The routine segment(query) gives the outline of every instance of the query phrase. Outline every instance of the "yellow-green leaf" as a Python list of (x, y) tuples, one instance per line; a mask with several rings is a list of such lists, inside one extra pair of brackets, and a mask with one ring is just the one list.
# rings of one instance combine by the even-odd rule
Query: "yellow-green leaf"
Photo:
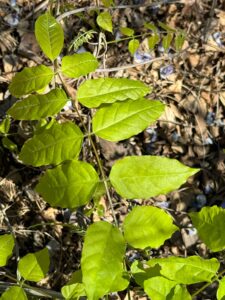
[(112, 18), (109, 12), (103, 12), (99, 14), (96, 21), (99, 26), (100, 27), (105, 30), (111, 32), (112, 32), (113, 27), (112, 26)]
[(13, 250), (14, 246), (14, 239), (12, 235), (10, 234), (5, 234), (0, 236), (0, 267), (2, 267), (6, 265), (8, 260), (12, 255)]
[(137, 50), (140, 44), (138, 40), (136, 39), (132, 39), (134, 40), (129, 41), (128, 45), (128, 49), (131, 55), (133, 56)]
[(35, 24), (35, 35), (38, 42), (42, 50), (45, 54), (51, 61), (55, 60), (60, 53), (63, 47), (64, 39), (64, 35), (63, 30), (61, 26), (56, 20), (55, 18), (48, 13), (44, 13), (46, 14), (39, 16)]
[(2, 300), (28, 300), (28, 299), (25, 292), (21, 287), (17, 286), (13, 286), (9, 288), (2, 294), (2, 296), (0, 298)]

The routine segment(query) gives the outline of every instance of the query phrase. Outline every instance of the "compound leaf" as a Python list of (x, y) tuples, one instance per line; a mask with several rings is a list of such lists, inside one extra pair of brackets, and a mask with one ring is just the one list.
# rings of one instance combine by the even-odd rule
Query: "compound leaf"
[(173, 38), (173, 34), (172, 33), (168, 33), (167, 35), (163, 37), (162, 44), (162, 45), (164, 49), (164, 50), (168, 50), (171, 44)]
[(0, 298), (2, 300), (28, 300), (28, 299), (25, 292), (21, 287), (17, 286), (13, 286), (9, 288), (2, 294), (2, 296)]
[(52, 206), (59, 206), (63, 208), (69, 208), (73, 209), (81, 206), (86, 204), (91, 198), (99, 181), (98, 175), (93, 167), (89, 164), (85, 162), (75, 161), (70, 161), (53, 169), (49, 170), (41, 177), (37, 186), (36, 187), (36, 191), (42, 195), (46, 202), (47, 202)]
[(48, 271), (50, 263), (49, 253), (47, 248), (46, 248), (34, 253), (29, 253), (20, 259), (18, 266), (18, 270), (19, 270), (21, 276), (26, 280), (37, 282), (44, 278), (46, 275)]
[(55, 60), (60, 53), (63, 47), (64, 39), (64, 35), (63, 30), (61, 26), (56, 20), (55, 18), (48, 13), (44, 13), (46, 14), (40, 16), (37, 20), (35, 24), (35, 35), (38, 42), (42, 50), (45, 54), (51, 61)]
[(199, 169), (190, 168), (182, 164), (176, 160), (163, 157), (153, 156), (130, 156), (117, 161), (112, 168), (110, 174), (110, 180), (117, 193), (123, 197), (132, 199), (139, 198), (147, 199), (161, 194), (165, 194), (180, 187), (187, 179), (189, 177), (195, 174)]
[(5, 234), (0, 236), (0, 267), (2, 267), (6, 265), (8, 260), (12, 255), (13, 250), (14, 246), (14, 239), (12, 235), (10, 234)]
[(98, 26), (107, 31), (112, 32), (113, 27), (112, 26), (112, 18), (110, 14), (111, 13), (105, 12), (103, 12), (99, 14), (96, 21), (97, 21)]
[(150, 92), (150, 89), (140, 81), (132, 80), (124, 78), (118, 79), (120, 78), (102, 78), (98, 79), (93, 79), (87, 80), (79, 86), (77, 96), (78, 101), (85, 106), (91, 108), (97, 107), (105, 103), (113, 103), (117, 101), (123, 101), (129, 99), (136, 100)]
[(180, 257), (171, 257), (165, 258), (153, 259), (147, 262), (147, 263), (151, 268), (158, 264), (161, 268), (160, 272), (162, 276), (164, 276), (170, 279), (175, 281), (180, 284), (192, 284), (205, 281), (209, 283), (218, 270), (220, 266), (218, 260), (214, 258), (210, 259), (203, 259), (198, 256), (191, 256), (186, 258)]
[(93, 132), (98, 136), (109, 141), (119, 141), (128, 138), (141, 132), (147, 127), (158, 119), (164, 110), (164, 106), (161, 102), (157, 101), (150, 101), (146, 99), (139, 99), (137, 100), (127, 100), (123, 102), (118, 102), (111, 104), (113, 105), (103, 107), (99, 109), (93, 118)]
[(159, 21), (158, 22), (159, 26), (163, 29), (168, 32), (172, 32), (175, 33), (176, 31), (177, 30), (171, 27), (166, 24)]
[(137, 50), (140, 44), (138, 40), (136, 39), (132, 39), (134, 40), (129, 41), (128, 45), (128, 49), (131, 55), (133, 56)]
[(19, 96), (26, 95), (35, 91), (41, 90), (42, 89), (48, 85), (52, 79), (54, 74), (52, 70), (50, 68), (43, 65), (27, 68), (26, 66), (22, 71), (17, 73), (13, 78), (11, 84), (10, 82), (9, 89), (10, 93), (14, 96)]
[(37, 132), (31, 139), (27, 140), (23, 146), (19, 156), (22, 161), (26, 164), (29, 164), (33, 166), (38, 166), (52, 164), (58, 164), (63, 161), (77, 158), (80, 152), (83, 138), (83, 134), (77, 125), (76, 125), (71, 122), (60, 124), (56, 122), (49, 128), (46, 128)]
[(217, 292), (217, 300), (224, 300), (225, 298), (225, 277), (224, 277), (220, 280), (219, 281), (219, 286)]
[(24, 99), (17, 102), (9, 109), (7, 113), (17, 120), (39, 120), (39, 119), (54, 115), (60, 111), (64, 107), (68, 100), (66, 94), (62, 89), (57, 88), (52, 90), (48, 93), (43, 95), (32, 95)]
[(144, 249), (148, 247), (157, 248), (161, 246), (165, 241), (171, 237), (171, 235), (179, 228), (173, 224), (173, 220), (171, 216), (161, 209), (156, 207), (150, 206), (142, 206), (140, 207), (135, 207), (125, 218), (123, 227), (124, 229), (124, 235), (125, 239), (132, 247), (137, 248)]
[(123, 276), (123, 258), (125, 254), (125, 241), (119, 229), (108, 223), (103, 221), (100, 221), (89, 226), (89, 227), (86, 233), (82, 254), (81, 265), (83, 277), (83, 281), (88, 299), (91, 300), (97, 300), (111, 291), (115, 288), (115, 280)]
[(184, 32), (178, 32), (180, 33), (176, 34), (175, 39), (175, 47), (176, 51), (180, 51), (181, 50), (185, 40), (186, 36)]
[(214, 206), (210, 207), (203, 207), (200, 212), (193, 212), (189, 214), (193, 223), (197, 230), (200, 238), (207, 246), (210, 250), (214, 252), (221, 251), (225, 249), (225, 241), (224, 230), (223, 230), (225, 226), (225, 209), (222, 208), (217, 206)]
[(154, 33), (151, 37), (148, 38), (148, 45), (150, 50), (153, 50), (156, 44), (158, 44), (158, 43), (160, 40), (159, 34), (158, 33)]
[(160, 276), (156, 276), (144, 281), (144, 290), (150, 298), (152, 300), (165, 300), (170, 293), (172, 289), (176, 286), (177, 283), (166, 278)]
[(64, 56), (62, 60), (62, 73), (70, 78), (78, 78), (78, 77), (86, 75), (91, 72), (95, 71), (99, 64), (97, 59), (91, 53), (87, 52), (84, 53), (76, 54), (69, 56)]

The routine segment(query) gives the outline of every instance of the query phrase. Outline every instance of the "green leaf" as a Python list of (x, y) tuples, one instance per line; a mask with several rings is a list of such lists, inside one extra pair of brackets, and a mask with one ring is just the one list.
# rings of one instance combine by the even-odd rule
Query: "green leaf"
[(167, 25), (166, 24), (159, 21), (158, 22), (159, 26), (166, 31), (169, 32), (175, 33), (176, 31), (177, 30)]
[(64, 106), (68, 100), (66, 94), (62, 89), (57, 88), (52, 90), (48, 93), (43, 95), (32, 95), (22, 100), (17, 102), (9, 109), (7, 113), (17, 120), (37, 120), (48, 117), (48, 116), (52, 116), (59, 112)]
[(6, 265), (8, 260), (12, 255), (13, 250), (14, 246), (15, 245), (13, 236), (10, 234), (5, 234), (0, 236), (0, 267), (2, 267)]
[(158, 265), (154, 265), (156, 266), (150, 268), (150, 267), (147, 268), (142, 266), (141, 262), (137, 261), (134, 261), (131, 266), (131, 272), (137, 284), (141, 286), (142, 287), (144, 287), (144, 283), (145, 281), (146, 280), (153, 277), (160, 276), (160, 268)]
[(125, 217), (123, 228), (124, 226), (124, 235), (125, 239), (132, 247), (137, 248), (144, 249), (148, 247), (157, 248), (164, 244), (165, 240), (169, 239), (174, 232), (178, 230), (177, 226), (173, 225), (173, 220), (171, 216), (161, 209), (156, 207), (150, 206), (142, 206), (136, 207)]
[(108, 8), (109, 7), (112, 5), (114, 5), (114, 0), (102, 0), (103, 5)]
[(66, 76), (70, 78), (78, 78), (78, 77), (86, 75), (91, 72), (95, 71), (99, 64), (97, 60), (91, 53), (87, 52), (84, 53), (76, 54), (69, 56), (64, 56), (62, 60), (62, 73)]
[(156, 44), (158, 44), (160, 40), (159, 36), (160, 35), (156, 33), (154, 34), (150, 37), (148, 38), (148, 42), (149, 50), (153, 50)]
[(131, 55), (133, 56), (137, 50), (140, 44), (138, 40), (136, 39), (132, 39), (134, 40), (129, 41), (128, 45), (128, 49)]
[(103, 12), (99, 14), (96, 21), (97, 21), (98, 26), (107, 31), (112, 32), (113, 29), (112, 24), (112, 18), (110, 14), (111, 13), (105, 12)]
[(153, 259), (147, 262), (150, 267), (154, 267), (157, 263), (161, 268), (160, 272), (162, 276), (164, 276), (181, 284), (192, 284), (205, 281), (210, 282), (215, 275), (218, 270), (220, 265), (216, 258), (208, 259), (203, 259), (198, 256), (190, 256), (186, 258), (180, 257), (171, 257), (165, 258)]
[(175, 47), (176, 51), (180, 51), (181, 50), (185, 40), (186, 36), (184, 32), (178, 32), (180, 33), (176, 34), (175, 39)]
[(168, 50), (171, 44), (173, 38), (173, 34), (172, 33), (168, 33), (167, 35), (163, 37), (162, 44), (163, 48), (166, 50)]
[(54, 74), (52, 70), (50, 68), (43, 65), (27, 68), (26, 66), (22, 71), (17, 73), (13, 78), (11, 84), (10, 82), (9, 89), (10, 93), (14, 96), (19, 96), (26, 95), (35, 91), (37, 91), (45, 87), (49, 84), (52, 79)]
[(55, 18), (48, 13), (44, 13), (46, 14), (39, 16), (35, 24), (35, 35), (38, 42), (42, 50), (45, 54), (51, 61), (55, 60), (60, 53), (63, 47), (64, 39), (64, 35), (63, 30), (61, 26), (56, 20)]
[(115, 280), (123, 276), (123, 258), (125, 254), (125, 241), (119, 229), (106, 222), (100, 221), (89, 226), (89, 227), (86, 233), (82, 254), (81, 265), (83, 276), (83, 281), (88, 299), (89, 300), (97, 300), (108, 293), (113, 291), (111, 290), (115, 288)]
[(21, 287), (17, 286), (13, 286), (9, 288), (8, 288), (2, 295), (0, 299), (3, 300), (28, 300), (28, 299), (25, 292)]
[(99, 178), (94, 168), (89, 164), (85, 162), (75, 161), (70, 161), (53, 169), (49, 170), (41, 177), (37, 186), (36, 187), (36, 191), (42, 195), (46, 202), (47, 202), (52, 206), (59, 206), (63, 208), (69, 208), (73, 209), (81, 206), (86, 204), (90, 200), (99, 181)]
[(45, 278), (46, 275), (49, 269), (50, 262), (48, 249), (46, 248), (34, 253), (30, 253), (21, 258), (18, 265), (18, 270), (21, 276), (26, 280), (37, 282), (44, 278)]
[(200, 238), (207, 246), (210, 250), (214, 252), (221, 251), (225, 249), (225, 238), (224, 234), (225, 218), (225, 209), (222, 208), (217, 206), (213, 206), (211, 207), (203, 207), (200, 212), (193, 212), (189, 214), (193, 223), (197, 230)]
[(133, 36), (134, 34), (134, 30), (130, 28), (126, 27), (120, 27), (120, 31), (123, 35), (128, 36)]
[(76, 125), (71, 122), (60, 124), (56, 122), (49, 128), (41, 130), (30, 139), (26, 141), (22, 148), (19, 158), (26, 164), (29, 164), (33, 166), (39, 166), (51, 164), (58, 164), (63, 161), (77, 158), (80, 152), (82, 144), (83, 138), (83, 134), (77, 125)]
[(5, 148), (11, 151), (12, 152), (16, 152), (16, 153), (18, 152), (18, 148), (16, 144), (7, 137), (3, 137), (2, 140), (2, 144), (4, 147)]
[(165, 194), (179, 188), (187, 179), (189, 177), (193, 175), (199, 171), (199, 169), (190, 168), (182, 164), (176, 160), (163, 157), (153, 156), (130, 156), (117, 161), (112, 168), (110, 174), (110, 180), (117, 193), (118, 193), (123, 197), (132, 199), (139, 198), (147, 199), (161, 194)]
[(80, 299), (78, 298), (86, 295), (85, 292), (84, 285), (81, 283), (76, 283), (74, 284), (66, 285), (62, 287), (61, 292), (63, 296), (66, 300), (75, 300)]
[(144, 290), (150, 298), (152, 300), (165, 300), (170, 293), (172, 289), (176, 286), (177, 283), (160, 276), (156, 276), (144, 281)]
[(9, 117), (6, 117), (0, 124), (0, 133), (4, 134), (8, 133), (8, 132), (10, 128), (10, 121)]
[(96, 113), (92, 120), (93, 124), (93, 133), (102, 138), (109, 141), (118, 141), (126, 139), (141, 132), (151, 124), (157, 120), (164, 111), (164, 106), (161, 102), (152, 100), (142, 99), (136, 100), (129, 100), (122, 102), (116, 102), (109, 106), (105, 106), (99, 109)]
[(157, 32), (158, 30), (156, 26), (152, 23), (144, 23), (144, 27), (148, 29), (154, 31), (152, 32)]
[(192, 298), (188, 291), (186, 287), (181, 285), (176, 285), (172, 291), (171, 296), (170, 294), (167, 300), (192, 300)]
[(217, 300), (225, 300), (225, 277), (224, 277), (220, 280), (219, 281), (219, 286), (217, 292)]
[(77, 94), (77, 98), (80, 103), (87, 107), (92, 108), (97, 107), (104, 103), (113, 103), (117, 101), (123, 101), (129, 99), (135, 100), (140, 98), (144, 96), (151, 91), (150, 88), (145, 85), (140, 81), (132, 80), (124, 78), (118, 79), (120, 78), (101, 78), (97, 79), (93, 79), (87, 80), (79, 86)]

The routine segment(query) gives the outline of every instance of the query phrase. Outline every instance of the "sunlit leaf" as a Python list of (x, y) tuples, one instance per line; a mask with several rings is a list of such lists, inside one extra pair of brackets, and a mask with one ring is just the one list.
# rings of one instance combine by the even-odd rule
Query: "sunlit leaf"
[(166, 24), (159, 21), (158, 22), (159, 26), (166, 31), (169, 32), (175, 33), (176, 31), (177, 30), (171, 27)]
[(86, 106), (90, 108), (97, 107), (104, 103), (113, 103), (117, 101), (123, 101), (129, 99), (135, 100), (146, 95), (146, 94), (150, 92), (150, 88), (145, 85), (140, 81), (132, 80), (124, 78), (118, 79), (120, 78), (101, 78), (95, 79), (87, 80), (79, 86), (77, 94), (77, 98), (79, 102)]
[(93, 118), (93, 132), (98, 136), (104, 139), (111, 141), (119, 141), (128, 138), (141, 132), (151, 124), (157, 120), (164, 111), (164, 106), (161, 102), (152, 100), (142, 99), (136, 100), (125, 100), (127, 101), (113, 103), (112, 105), (103, 107), (99, 109)]
[(67, 76), (71, 78), (78, 78), (78, 77), (86, 75), (91, 72), (95, 71), (98, 66), (98, 62), (96, 58), (91, 53), (87, 52), (84, 53), (76, 54), (69, 56), (64, 56), (62, 60), (62, 73)]
[(173, 220), (171, 216), (161, 209), (156, 207), (150, 206), (142, 206), (136, 207), (125, 217), (123, 228), (124, 226), (124, 235), (125, 239), (132, 247), (137, 248), (144, 249), (148, 247), (157, 248), (161, 246), (166, 240), (170, 238), (173, 233), (178, 230), (177, 226), (173, 225)]
[(182, 285), (176, 285), (173, 289), (171, 294), (167, 297), (167, 300), (192, 300), (192, 298), (186, 287)]
[(98, 26), (107, 31), (112, 32), (113, 29), (112, 24), (112, 18), (109, 12), (103, 12), (99, 14), (96, 21), (97, 21)]
[(13, 286), (9, 288), (1, 295), (0, 299), (3, 300), (28, 300), (28, 299), (25, 292), (21, 287), (17, 286)]
[(115, 280), (118, 280), (118, 277), (122, 277), (123, 271), (123, 258), (125, 254), (125, 242), (120, 230), (109, 223), (101, 221), (90, 225), (86, 233), (82, 254), (81, 265), (83, 276), (83, 281), (88, 299), (89, 300), (97, 300), (108, 293), (113, 291), (115, 287)]
[(29, 164), (33, 166), (38, 166), (52, 164), (58, 164), (63, 161), (77, 158), (80, 152), (83, 138), (83, 134), (77, 125), (73, 124), (72, 122), (68, 122), (61, 124), (56, 122), (49, 128), (45, 128), (41, 130), (31, 138), (25, 142), (20, 153), (19, 157), (25, 164)]
[(35, 91), (37, 91), (45, 87), (49, 84), (52, 79), (54, 74), (52, 70), (50, 68), (43, 65), (27, 68), (26, 66), (22, 71), (17, 73), (13, 78), (11, 84), (10, 82), (9, 89), (10, 93), (14, 96), (19, 96), (26, 95)]
[(109, 7), (114, 4), (114, 0), (102, 0), (103, 5), (108, 8)]
[(8, 260), (12, 255), (13, 250), (14, 246), (14, 239), (12, 235), (10, 234), (5, 234), (0, 236), (0, 267), (2, 267), (6, 265)]
[(160, 40), (159, 36), (160, 35), (156, 33), (154, 34), (150, 37), (148, 39), (148, 45), (150, 50), (153, 50), (156, 44), (158, 44)]
[(144, 290), (150, 298), (152, 300), (165, 300), (171, 291), (176, 285), (177, 283), (166, 278), (160, 276), (156, 276), (144, 281)]
[(131, 267), (130, 271), (136, 282), (136, 283), (142, 287), (144, 287), (144, 281), (150, 278), (158, 276), (162, 276), (160, 274), (160, 267), (157, 265), (153, 267), (144, 267), (140, 261), (135, 260), (132, 264)]
[(45, 201), (49, 203), (52, 206), (59, 206), (65, 208), (76, 208), (80, 206), (85, 205), (91, 198), (99, 181), (99, 178), (94, 168), (89, 164), (85, 162), (75, 161), (70, 161), (59, 166), (53, 169), (49, 170), (41, 177), (37, 186), (36, 187), (36, 191), (42, 195)]
[(158, 30), (156, 26), (152, 23), (144, 23), (144, 27), (148, 29), (154, 31), (152, 32), (157, 32)]
[(19, 260), (18, 269), (21, 276), (26, 280), (37, 282), (44, 278), (45, 278), (46, 275), (48, 271), (50, 263), (49, 253), (47, 248), (46, 248), (34, 253), (29, 253), (23, 257)]
[(175, 47), (176, 51), (180, 51), (181, 50), (184, 43), (186, 37), (184, 32), (178, 32), (180, 33), (176, 34), (175, 39)]
[(81, 283), (73, 283), (75, 284), (66, 285), (61, 288), (61, 292), (63, 296), (66, 300), (75, 300), (80, 299), (78, 298), (86, 295), (85, 292), (84, 285)]
[(163, 37), (162, 44), (162, 45), (164, 49), (164, 50), (168, 50), (171, 44), (173, 38), (173, 34), (172, 33), (168, 33), (167, 35)]
[(18, 147), (17, 146), (13, 141), (8, 138), (9, 137), (4, 136), (2, 139), (2, 144), (4, 147), (5, 148), (11, 151), (12, 152), (16, 152), (18, 151)]
[(60, 53), (63, 47), (64, 39), (64, 35), (63, 30), (61, 26), (55, 19), (55, 18), (48, 13), (44, 13), (46, 14), (39, 16), (35, 24), (35, 34), (37, 41), (45, 55), (53, 61)]
[(133, 40), (129, 41), (128, 45), (128, 49), (131, 55), (133, 56), (137, 50), (140, 44), (138, 40), (136, 39), (131, 39)]
[(214, 206), (210, 207), (203, 207), (200, 212), (193, 212), (189, 214), (194, 225), (198, 232), (198, 234), (200, 238), (207, 246), (210, 250), (214, 252), (221, 251), (225, 249), (225, 238), (224, 234), (225, 220), (225, 209), (222, 208), (217, 206)]
[(178, 161), (174, 159), (169, 159), (164, 157), (152, 156), (130, 156), (117, 161), (112, 168), (110, 174), (110, 180), (117, 193), (118, 193), (123, 197), (132, 199), (141, 198), (147, 199), (161, 194), (165, 194), (179, 188), (187, 179), (189, 177), (193, 175), (199, 171), (199, 169), (190, 168), (182, 164)]
[(62, 89), (57, 88), (52, 90), (48, 93), (43, 95), (32, 95), (22, 100), (18, 101), (9, 109), (7, 113), (17, 120), (39, 120), (39, 119), (54, 115), (60, 111), (64, 106), (68, 100), (68, 99), (65, 93)]
[(4, 134), (8, 133), (8, 132), (10, 128), (10, 119), (11, 118), (7, 117), (0, 123), (0, 133)]
[(225, 277), (224, 277), (220, 280), (219, 281), (219, 286), (217, 292), (217, 300), (224, 300), (225, 298)]
[(216, 258), (208, 259), (204, 259), (198, 256), (190, 256), (185, 258), (181, 257), (177, 257), (159, 258), (149, 260), (147, 263), (151, 268), (158, 264), (161, 267), (160, 272), (162, 276), (164, 276), (181, 284), (192, 284), (205, 281), (210, 282), (215, 275), (219, 268), (220, 264)]

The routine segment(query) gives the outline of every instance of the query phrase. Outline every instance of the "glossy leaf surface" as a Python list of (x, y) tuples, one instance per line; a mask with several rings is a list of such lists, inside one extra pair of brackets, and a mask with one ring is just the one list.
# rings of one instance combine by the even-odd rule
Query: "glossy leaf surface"
[(103, 12), (99, 14), (96, 21), (97, 21), (98, 26), (107, 31), (112, 32), (113, 27), (112, 26), (112, 18), (110, 14), (111, 13), (105, 12)]
[(55, 60), (60, 53), (63, 47), (64, 39), (64, 35), (63, 30), (61, 26), (55, 19), (55, 18), (48, 13), (44, 13), (46, 14), (39, 16), (35, 24), (35, 35), (38, 42), (42, 50), (45, 54), (51, 61)]
[(113, 103), (112, 105), (103, 107), (99, 109), (93, 118), (93, 132), (98, 136), (109, 141), (118, 141), (126, 139), (143, 131), (147, 127), (158, 119), (164, 110), (164, 106), (161, 102), (157, 101), (152, 101), (145, 99), (140, 99), (136, 100), (125, 100), (127, 101)]
[(182, 285), (176, 285), (173, 289), (171, 295), (168, 296), (168, 300), (192, 300), (192, 298), (186, 287)]
[(84, 53), (76, 54), (69, 56), (64, 56), (62, 60), (62, 73), (66, 76), (70, 78), (78, 78), (78, 77), (86, 75), (91, 72), (95, 71), (99, 64), (96, 58), (91, 53), (87, 52)]
[(129, 99), (135, 100), (146, 95), (146, 94), (150, 92), (149, 88), (141, 82), (124, 78), (119, 79), (117, 78), (101, 78), (95, 79), (87, 80), (79, 86), (77, 96), (78, 101), (87, 107), (92, 108), (97, 107), (105, 103), (113, 103), (117, 101), (123, 101)]
[(62, 287), (61, 292), (63, 296), (66, 300), (73, 300), (80, 299), (78, 298), (87, 295), (85, 294), (84, 285), (81, 283), (76, 283), (74, 284), (66, 285)]
[(180, 187), (187, 179), (189, 177), (195, 174), (199, 169), (190, 168), (182, 164), (178, 161), (174, 159), (169, 159), (164, 157), (152, 156), (130, 156), (117, 161), (112, 168), (110, 174), (110, 180), (117, 193), (124, 197), (129, 199), (142, 198), (147, 199), (147, 198), (156, 196), (160, 194), (165, 194)]
[(87, 203), (91, 198), (99, 181), (99, 178), (94, 168), (89, 164), (85, 162), (75, 161), (70, 161), (53, 169), (49, 170), (41, 177), (37, 186), (36, 187), (36, 191), (41, 194), (46, 202), (47, 202), (52, 206), (59, 206), (63, 208), (76, 208), (81, 206)]
[(52, 164), (58, 164), (63, 161), (77, 158), (80, 152), (83, 138), (83, 135), (79, 127), (71, 122), (60, 124), (55, 122), (50, 128), (44, 129), (40, 131), (30, 139), (26, 141), (22, 148), (21, 152), (19, 156), (20, 158), (25, 164), (29, 164), (33, 166), (38, 166)]
[(119, 229), (106, 222), (100, 221), (89, 226), (85, 238), (82, 254), (81, 265), (83, 276), (83, 282), (85, 286), (86, 293), (89, 300), (97, 300), (108, 293), (113, 291), (115, 288), (115, 280), (118, 281), (118, 277), (122, 277), (123, 271), (123, 258), (125, 254), (125, 241)]
[(26, 280), (37, 282), (44, 278), (46, 275), (48, 271), (50, 263), (48, 248), (46, 248), (34, 253), (30, 253), (21, 258), (18, 265), (18, 269), (20, 273), (21, 276)]
[(144, 282), (144, 290), (150, 298), (152, 300), (165, 300), (171, 291), (176, 285), (177, 283), (166, 278), (159, 276), (155, 277), (153, 277), (149, 279)]
[(8, 260), (11, 256), (13, 251), (14, 245), (14, 239), (12, 235), (10, 234), (5, 234), (0, 236), (0, 267), (2, 267), (6, 265)]
[(219, 268), (219, 263), (216, 258), (208, 259), (203, 259), (198, 256), (190, 256), (185, 258), (181, 257), (173, 257), (154, 259), (150, 260), (147, 264), (153, 268), (157, 263), (161, 268), (160, 272), (162, 276), (164, 276), (181, 284), (192, 284), (205, 281), (209, 283), (214, 275), (215, 275)]
[(3, 300), (28, 300), (28, 299), (25, 292), (21, 287), (17, 286), (13, 286), (9, 288), (1, 295), (0, 299)]
[(22, 100), (18, 101), (9, 109), (7, 113), (17, 120), (37, 120), (48, 117), (48, 116), (52, 116), (59, 112), (64, 106), (68, 100), (66, 94), (62, 89), (57, 88), (52, 90), (48, 93), (43, 95), (32, 95)]
[(225, 220), (225, 209), (222, 208), (217, 206), (213, 206), (211, 207), (203, 207), (200, 212), (193, 212), (189, 214), (193, 223), (197, 230), (200, 238), (207, 246), (210, 250), (214, 252), (221, 251), (225, 249), (225, 238), (224, 234)]
[(35, 91), (36, 91), (40, 90), (44, 88), (49, 84), (52, 79), (54, 74), (52, 70), (50, 68), (43, 65), (27, 68), (26, 66), (22, 71), (17, 73), (13, 78), (11, 84), (10, 82), (9, 89), (10, 93), (14, 96), (19, 96), (26, 95)]
[(148, 247), (157, 248), (161, 246), (165, 241), (171, 237), (171, 235), (179, 228), (173, 224), (173, 220), (171, 216), (161, 209), (156, 207), (150, 206), (142, 206), (140, 207), (135, 207), (125, 218), (123, 228), (124, 226), (124, 235), (125, 239), (132, 247), (137, 248), (144, 249)]

